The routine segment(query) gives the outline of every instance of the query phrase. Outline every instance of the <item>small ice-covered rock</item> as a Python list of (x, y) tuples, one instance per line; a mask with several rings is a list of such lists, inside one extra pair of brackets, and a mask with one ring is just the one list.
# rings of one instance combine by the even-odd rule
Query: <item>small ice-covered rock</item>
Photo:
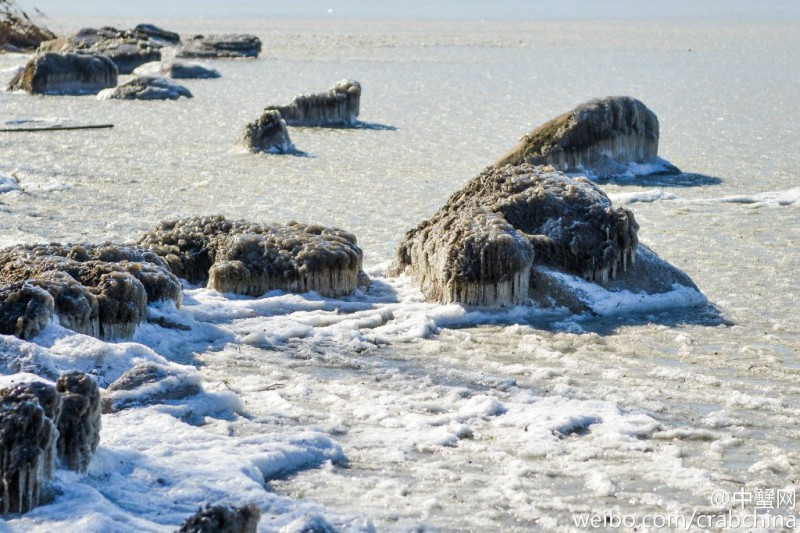
[(134, 70), (133, 74), (137, 76), (166, 76), (175, 79), (207, 79), (218, 78), (222, 75), (215, 69), (209, 68), (197, 63), (193, 63), (173, 61), (163, 61), (159, 62), (152, 62), (142, 65)]
[(198, 373), (182, 372), (174, 368), (154, 363), (144, 363), (135, 366), (121, 375), (118, 379), (109, 385), (104, 396), (104, 411), (113, 412), (121, 410), (133, 405), (143, 405), (188, 397), (203, 392), (200, 384), (201, 378)]
[[(524, 304), (532, 298), (540, 303), (573, 306), (573, 302), (581, 302), (561, 281), (563, 274), (580, 277), (605, 290), (656, 293), (671, 292), (676, 284), (693, 291), (697, 289), (686, 275), (662, 260), (648, 249), (638, 252), (638, 226), (631, 210), (614, 207), (606, 194), (586, 178), (572, 178), (552, 168), (523, 164), (518, 166), (490, 167), (455, 194), (433, 217), (405, 234), (389, 274), (409, 273), (415, 279), (428, 300), (443, 303), (457, 302), (485, 306), (502, 306)], [(634, 269), (638, 257), (646, 259), (644, 264)], [(574, 303), (584, 311), (590, 306)]]
[(284, 290), (290, 292), (315, 291), (325, 296), (340, 296), (352, 292), (359, 285), (363, 253), (357, 245), (355, 236), (343, 230), (293, 222), (283, 225), (265, 225), (241, 221), (229, 221), (220, 216), (166, 221), (143, 236), (139, 244), (162, 256), (175, 274), (193, 283), (208, 282), (207, 287), (218, 291), (258, 296), (270, 290)]
[(288, 106), (267, 106), (266, 111), (274, 110), (279, 112), (289, 126), (328, 126), (351, 127), (356, 125), (360, 107), (361, 86), (358, 81), (345, 79), (338, 82), (326, 92), (314, 94), (304, 94), (296, 97)]
[(332, 526), (322, 517), (318, 515), (304, 515), (297, 518), (279, 529), (277, 533), (334, 533), (338, 530)]
[(192, 98), (192, 93), (185, 87), (162, 77), (140, 76), (114, 88), (101, 91), (98, 95), (99, 99), (154, 100), (164, 100), (168, 99), (173, 100), (183, 97)]
[(256, 506), (251, 504), (241, 507), (236, 507), (221, 505), (208, 505), (184, 521), (177, 533), (255, 533), (261, 516), (261, 510)]
[(48, 52), (36, 56), (30, 60), (22, 71), (12, 78), (8, 85), (8, 90), (20, 90), (35, 94), (93, 94), (117, 84), (118, 70), (115, 64), (106, 56), (102, 55), (67, 53), (62, 54), (58, 53)]
[(138, 24), (133, 31), (137, 34), (147, 36), (148, 39), (162, 44), (166, 46), (169, 45), (173, 46), (179, 44), (181, 39), (178, 33), (166, 30), (152, 24)]
[(87, 470), (89, 463), (97, 448), (100, 437), (101, 404), (99, 388), (92, 377), (77, 371), (71, 371), (58, 378), (55, 384), (56, 390), (61, 394), (61, 415), (57, 422), (59, 434), (57, 445), (58, 459), (63, 465), (72, 470), (83, 472)]
[(240, 142), (244, 146), (250, 151), (254, 153), (260, 152), (277, 153), (281, 154), (293, 152), (296, 150), (290, 139), (285, 122), (278, 111), (270, 111), (268, 110), (263, 112), (260, 118), (250, 123), (246, 126)]
[[(17, 245), (0, 250), (0, 283), (23, 283), (45, 290), (51, 295), (55, 313), (63, 326), (79, 332), (107, 339), (131, 337), (138, 325), (146, 318), (147, 302), (172, 301), (179, 306), (181, 302), (181, 288), (179, 280), (172, 274), (163, 259), (149, 251), (114, 245), (51, 245)], [(24, 318), (30, 314), (20, 314), (24, 324), (31, 324), (30, 328), (20, 330), (25, 334), (41, 331), (38, 325), (46, 314), (42, 311), (35, 314), (36, 320)], [(15, 312), (25, 311), (16, 303)]]
[(10, 176), (0, 173), (0, 194), (21, 190), (18, 180), (12, 176)]
[(48, 292), (27, 282), (21, 281), (0, 285), (0, 334), (14, 335), (22, 339), (31, 339), (42, 331), (53, 316), (54, 308), (54, 299)]
[(182, 42), (176, 50), (176, 57), (185, 58), (256, 58), (261, 51), (262, 45), (261, 41), (257, 36), (246, 34), (215, 34), (213, 35), (195, 35)]
[(3, 482), (0, 486), (0, 496), (3, 514), (28, 512), (40, 503), (42, 490), (52, 475), (54, 445), (58, 434), (54, 421), (48, 417), (45, 408), (39, 402), (39, 390), (21, 390), (17, 387), (5, 390), (0, 398), (0, 478)]
[(605, 178), (628, 174), (633, 166), (641, 173), (642, 168), (649, 168), (658, 173), (679, 173), (678, 169), (657, 157), (659, 134), (659, 123), (655, 114), (640, 101), (631, 97), (607, 97), (587, 102), (564, 114), (553, 119), (524, 136), (515, 146), (494, 164), (498, 168), (508, 164), (517, 165), (525, 162), (534, 165), (550, 165), (561, 171), (571, 173), (587, 173), (600, 178)]

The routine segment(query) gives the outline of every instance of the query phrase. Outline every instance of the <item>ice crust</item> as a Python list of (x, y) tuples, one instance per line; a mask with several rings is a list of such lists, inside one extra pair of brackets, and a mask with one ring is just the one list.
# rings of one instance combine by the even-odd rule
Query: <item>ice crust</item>
[(192, 93), (185, 87), (173, 82), (166, 78), (149, 76), (137, 76), (131, 80), (114, 88), (105, 89), (98, 94), (98, 99), (143, 100), (175, 100), (181, 97), (192, 98)]
[(47, 52), (37, 55), (27, 63), (23, 70), (13, 77), (8, 86), (8, 90), (20, 90), (35, 94), (93, 94), (117, 84), (118, 70), (116, 66), (107, 56), (87, 54)]
[(193, 63), (178, 61), (163, 61), (159, 62), (152, 62), (141, 65), (134, 70), (133, 74), (139, 76), (166, 76), (175, 79), (205, 79), (218, 78), (222, 75), (215, 69), (209, 68), (198, 63)]
[[(629, 171), (631, 164), (656, 163), (659, 137), (659, 123), (655, 114), (640, 101), (631, 97), (620, 96), (591, 100), (533, 130), (521, 139), (519, 143), (494, 164), (498, 167), (527, 163), (535, 165), (550, 165), (563, 172), (589, 172), (596, 177), (609, 177), (623, 175)], [(671, 173), (679, 172), (676, 167), (659, 165), (657, 169)]]
[(340, 229), (291, 222), (285, 225), (265, 225), (239, 221), (229, 221), (221, 216), (166, 221), (143, 236), (139, 243), (165, 259), (174, 273), (192, 283), (208, 282), (208, 287), (219, 291), (257, 296), (271, 290), (286, 290), (292, 292), (314, 291), (327, 296), (336, 296), (350, 293), (357, 287), (361, 270), (362, 254), (353, 235)]
[(552, 168), (523, 164), (518, 166), (490, 167), (451, 197), (432, 219), (423, 222), (404, 236), (391, 271), (395, 275), (408, 270), (418, 281), (427, 299), (442, 303), (459, 302), (472, 305), (503, 306), (524, 304), (529, 296), (531, 265), (546, 265), (580, 275), (589, 280), (605, 284), (624, 272), (635, 260), (638, 226), (631, 211), (623, 208), (613, 208), (610, 200), (599, 188), (584, 178), (570, 178)]
[(351, 127), (356, 125), (360, 107), (361, 86), (358, 81), (345, 79), (338, 82), (325, 93), (305, 94), (296, 97), (288, 106), (268, 106), (265, 111), (278, 111), (289, 126), (332, 126)]

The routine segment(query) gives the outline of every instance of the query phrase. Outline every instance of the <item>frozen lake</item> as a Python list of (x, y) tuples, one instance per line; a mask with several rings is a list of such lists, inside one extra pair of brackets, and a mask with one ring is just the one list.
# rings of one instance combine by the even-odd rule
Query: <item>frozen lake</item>
[[(182, 33), (237, 31), (258, 34), (265, 46), (258, 60), (206, 62), (223, 73), (219, 80), (185, 80), (195, 97), (172, 102), (103, 101), (88, 97), (43, 97), (0, 92), (0, 122), (114, 123), (113, 130), (0, 134), (0, 172), (15, 175), (23, 191), (0, 194), (0, 243), (129, 241), (164, 218), (218, 213), (263, 222), (296, 220), (340, 227), (357, 235), (373, 285), (368, 292), (338, 301), (272, 293), (254, 300), (189, 287), (181, 310), (152, 310), (192, 327), (184, 333), (145, 324), (131, 343), (103, 343), (51, 325), (36, 345), (2, 337), (5, 374), (36, 367), (8, 363), (16, 357), (63, 369), (74, 363), (96, 374), (104, 387), (136, 358), (196, 366), (208, 396), (106, 415), (98, 457), (86, 477), (59, 477), (63, 493), (53, 503), (5, 524), (12, 530), (171, 531), (200, 504), (256, 502), (264, 511), (260, 530), (271, 531), (313, 514), (342, 529), (413, 530), (559, 530), (575, 527), (574, 516), (610, 513), (635, 517), (752, 514), (755, 504), (715, 506), (714, 492), (795, 491), (800, 473), (800, 322), (798, 315), (800, 255), (800, 8), (793, 2), (656, 3), (644, 10), (636, 2), (543, 4), (531, 8), (504, 1), (491, 11), (476, 4), (409, 2), (401, 11), (361, 2), (241, 3), (229, 10), (202, 1), (188, 14), (168, 2), (143, 2), (125, 9), (98, 2), (37, 2), (61, 33), (92, 25), (130, 26), (148, 21)], [(604, 319), (523, 308), (491, 313), (425, 303), (407, 279), (382, 276), (402, 236), (531, 129), (593, 97), (633, 95), (657, 113), (661, 127), (659, 154), (693, 177), (602, 185), (614, 202), (635, 211), (640, 240), (693, 278), (712, 305), (688, 310), (651, 310)], [(243, 129), (268, 104), (285, 104), (298, 93), (322, 91), (344, 77), (362, 82), (361, 120), (389, 128), (356, 130), (292, 128), (291, 139), (308, 157), (246, 154), (234, 146)], [(28, 56), (0, 54), (0, 76), (5, 83)]]

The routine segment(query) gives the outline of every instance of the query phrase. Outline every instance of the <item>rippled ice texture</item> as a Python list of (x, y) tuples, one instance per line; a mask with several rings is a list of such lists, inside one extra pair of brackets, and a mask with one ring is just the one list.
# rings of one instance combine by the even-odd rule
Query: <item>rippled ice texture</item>
[[(292, 18), (274, 18), (262, 10), (245, 19), (124, 17), (99, 10), (104, 19), (59, 19), (62, 31), (92, 24), (132, 25), (145, 19), (182, 32), (242, 31), (258, 33), (266, 47), (257, 61), (212, 62), (223, 78), (185, 82), (196, 98), (174, 102), (99, 101), (91, 97), (35, 97), (0, 92), (1, 121), (114, 123), (112, 131), (0, 134), (0, 173), (16, 176), (22, 189), (0, 195), (1, 242), (127, 240), (166, 216), (213, 213), (267, 222), (297, 220), (340, 226), (356, 234), (376, 282), (370, 292), (341, 301), (273, 294), (254, 300), (189, 289), (184, 310), (154, 309), (194, 328), (180, 335), (148, 325), (128, 349), (199, 366), (209, 394), (236, 393), (245, 414), (206, 419), (206, 425), (177, 433), (195, 440), (203, 427), (219, 451), (227, 434), (245, 459), (247, 438), (268, 443), (312, 432), (315, 454), (328, 465), (269, 482), (268, 489), (295, 500), (266, 500), (250, 488), (235, 493), (280, 510), (275, 501), (301, 514), (311, 507), (341, 526), (387, 529), (559, 529), (572, 526), (573, 512), (670, 513), (715, 512), (708, 499), (714, 490), (794, 489), (800, 462), (800, 325), (798, 321), (800, 112), (800, 15), (790, 3), (716, 3), (706, 13), (657, 5), (649, 12), (593, 9), (514, 16), (514, 3), (501, 4), (502, 21), (467, 9), (465, 21), (443, 8), (423, 21), (388, 20), (392, 13), (368, 10), (369, 22), (326, 13), (320, 3)], [(534, 127), (594, 96), (635, 95), (657, 113), (661, 124), (660, 155), (695, 177), (602, 185), (611, 196), (635, 211), (642, 241), (688, 273), (717, 308), (636, 314), (610, 319), (560, 315), (519, 309), (493, 314), (425, 304), (406, 279), (386, 280), (379, 275), (402, 235)], [(297, 93), (323, 90), (345, 76), (362, 82), (361, 120), (397, 129), (291, 129), (292, 141), (310, 157), (250, 155), (234, 149), (242, 129), (266, 104), (287, 103)], [(160, 412), (137, 411), (111, 416), (89, 484), (100, 486), (112, 508), (121, 503), (103, 483), (127, 438), (126, 420), (147, 420), (146, 427), (165, 427)], [(144, 503), (125, 507), (143, 529), (164, 528)], [(0, 55), (4, 78), (27, 58)], [(172, 524), (189, 506), (188, 499), (168, 512)]]

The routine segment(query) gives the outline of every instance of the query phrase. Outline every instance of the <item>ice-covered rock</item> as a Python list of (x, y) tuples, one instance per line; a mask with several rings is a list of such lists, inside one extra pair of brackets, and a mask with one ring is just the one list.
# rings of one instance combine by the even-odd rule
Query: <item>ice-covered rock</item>
[(144, 30), (121, 30), (110, 27), (97, 28), (85, 28), (70, 37), (56, 39), (42, 43), (40, 51), (58, 52), (62, 53), (69, 52), (102, 54), (109, 57), (117, 67), (120, 74), (129, 74), (137, 67), (143, 64), (161, 59), (161, 48), (167, 43), (151, 38), (152, 33)]
[(189, 98), (193, 96), (187, 88), (181, 85), (175, 83), (166, 78), (160, 77), (140, 76), (114, 88), (101, 91), (98, 95), (99, 99), (152, 100), (164, 100), (168, 99), (173, 100), (180, 98), (181, 96)]
[(0, 194), (21, 190), (20, 185), (18, 181), (14, 176), (10, 176), (0, 173)]
[[(404, 236), (390, 274), (407, 272), (416, 279), (427, 299), (441, 303), (458, 302), (475, 305), (500, 306), (522, 304), (532, 298), (539, 301), (566, 305), (567, 298), (558, 284), (559, 276), (548, 273), (576, 275), (613, 291), (667, 292), (676, 284), (697, 289), (687, 276), (660, 259), (648, 249), (638, 250), (637, 224), (632, 213), (625, 208), (614, 208), (606, 194), (586, 178), (571, 178), (552, 168), (523, 164), (518, 166), (490, 167), (451, 197), (432, 219), (424, 221)], [(637, 258), (644, 258), (644, 263), (635, 268)]]
[(0, 50), (15, 52), (35, 50), (41, 42), (57, 38), (54, 34), (46, 28), (33, 22), (29, 15), (17, 7), (13, 0), (0, 0)]
[(142, 405), (178, 399), (198, 394), (203, 391), (200, 384), (201, 378), (198, 373), (181, 372), (174, 368), (154, 363), (144, 363), (135, 366), (124, 373), (115, 381), (108, 386), (103, 399), (105, 412), (113, 412), (121, 410), (133, 405)]
[(60, 405), (59, 400), (52, 397), (45, 384), (27, 384), (0, 392), (0, 477), (2, 481), (0, 488), (0, 497), (3, 514), (27, 512), (40, 503), (42, 490), (52, 475), (54, 463), (54, 450), (58, 433), (53, 419), (48, 417), (48, 413), (55, 416)]
[(261, 516), (261, 510), (256, 506), (252, 504), (241, 507), (235, 507), (222, 505), (206, 506), (183, 522), (177, 533), (255, 533)]
[(299, 517), (279, 529), (277, 533), (336, 533), (337, 529), (327, 522), (321, 515), (311, 514)]
[(289, 136), (285, 122), (278, 111), (271, 111), (267, 110), (262, 113), (260, 118), (250, 123), (246, 126), (240, 142), (244, 146), (251, 152), (288, 153), (296, 150)]
[(14, 283), (0, 284), (0, 334), (14, 335), (23, 339), (33, 338), (41, 332), (53, 316), (54, 308), (54, 298), (46, 291), (27, 282), (22, 281)]
[[(180, 283), (163, 260), (152, 252), (128, 247), (109, 245), (52, 245), (18, 245), (0, 250), (0, 283), (25, 283), (46, 290), (52, 297), (52, 303), (62, 325), (80, 332), (103, 338), (124, 338), (132, 336), (138, 324), (146, 318), (147, 302), (172, 301), (179, 305), (181, 301)], [(40, 310), (35, 321), (22, 322), (32, 324), (27, 332), (34, 332), (46, 313)], [(16, 311), (25, 311), (17, 306)]]
[(356, 125), (360, 107), (361, 85), (357, 81), (345, 79), (337, 83), (326, 92), (315, 94), (304, 94), (296, 97), (288, 106), (267, 106), (266, 111), (277, 110), (289, 126), (332, 126), (347, 127)]
[(534, 165), (551, 165), (561, 171), (571, 173), (587, 173), (601, 178), (627, 174), (631, 165), (651, 164), (654, 172), (677, 173), (679, 169), (658, 158), (659, 123), (655, 114), (640, 101), (631, 97), (607, 97), (587, 102), (564, 114), (553, 119), (524, 136), (515, 146), (495, 163), (496, 167), (526, 163)]
[(117, 84), (118, 74), (117, 66), (106, 56), (92, 54), (58, 53), (48, 52), (36, 56), (30, 60), (23, 70), (13, 77), (8, 86), (8, 90), (21, 90), (35, 94), (93, 94)]
[(218, 78), (222, 75), (215, 69), (209, 68), (197, 63), (182, 62), (176, 61), (163, 61), (159, 62), (153, 62), (142, 65), (134, 70), (133, 74), (139, 76), (166, 76), (175, 79), (205, 79)]
[(174, 46), (180, 43), (180, 34), (166, 30), (152, 24), (138, 24), (133, 31), (138, 35), (143, 35), (152, 41), (162, 44), (166, 46), (169, 45)]
[(325, 296), (339, 296), (351, 292), (358, 286), (362, 260), (362, 253), (353, 235), (343, 230), (293, 222), (283, 225), (265, 225), (240, 221), (229, 221), (220, 216), (167, 221), (144, 235), (139, 243), (165, 258), (175, 274), (193, 283), (208, 281), (207, 287), (219, 291), (258, 296), (270, 290), (283, 290), (291, 292), (315, 291)]
[(176, 50), (176, 57), (185, 58), (256, 58), (261, 51), (262, 45), (261, 41), (257, 36), (246, 34), (216, 34), (214, 35), (195, 35), (182, 42)]
[(100, 434), (101, 407), (99, 387), (91, 377), (78, 371), (73, 371), (62, 375), (55, 383), (55, 387), (61, 396), (61, 415), (57, 421), (59, 434), (57, 445), (58, 460), (67, 468), (80, 472), (85, 472), (99, 442)]

